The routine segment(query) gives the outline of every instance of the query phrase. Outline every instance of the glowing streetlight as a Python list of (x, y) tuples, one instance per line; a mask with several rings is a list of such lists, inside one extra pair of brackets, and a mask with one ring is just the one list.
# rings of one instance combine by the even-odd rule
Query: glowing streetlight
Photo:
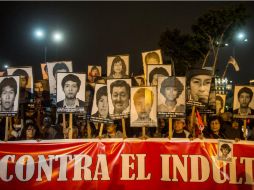
[(43, 39), (45, 36), (45, 32), (41, 29), (36, 29), (34, 32), (35, 37), (38, 39)]
[(55, 32), (54, 34), (53, 32), (52, 38), (54, 42), (59, 43), (59, 42), (63, 41), (63, 34), (60, 32)]
[(4, 68), (6, 69), (10, 66), (8, 64), (4, 64)]

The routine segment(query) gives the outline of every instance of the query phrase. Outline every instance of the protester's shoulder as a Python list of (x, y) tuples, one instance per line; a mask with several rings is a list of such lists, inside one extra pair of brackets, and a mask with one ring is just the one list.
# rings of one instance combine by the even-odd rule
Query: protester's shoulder
[(79, 99), (78, 98), (79, 104), (80, 107), (84, 107), (85, 106), (85, 102)]
[(63, 104), (64, 100), (57, 102), (57, 107), (63, 107)]

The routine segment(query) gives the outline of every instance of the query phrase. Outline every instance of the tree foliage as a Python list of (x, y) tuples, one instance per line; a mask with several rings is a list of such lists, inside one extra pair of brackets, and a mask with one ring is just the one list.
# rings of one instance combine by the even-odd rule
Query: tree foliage
[(206, 13), (198, 18), (196, 23), (192, 25), (192, 34), (181, 34), (181, 31), (177, 29), (170, 30), (168, 29), (162, 33), (160, 39), (159, 44), (165, 56), (167, 62), (174, 63), (176, 74), (182, 74), (189, 68), (194, 65), (206, 66), (211, 64), (213, 66), (213, 70), (215, 71), (219, 53), (220, 48), (224, 47), (224, 43), (230, 43), (232, 40), (235, 33), (240, 27), (244, 25), (246, 20), (248, 17), (245, 7), (241, 5), (234, 7), (229, 7), (216, 10), (211, 10)]

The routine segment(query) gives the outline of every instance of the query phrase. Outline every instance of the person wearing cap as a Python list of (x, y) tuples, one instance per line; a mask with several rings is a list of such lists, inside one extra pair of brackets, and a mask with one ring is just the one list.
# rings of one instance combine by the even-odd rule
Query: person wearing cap
[(178, 105), (177, 100), (182, 93), (184, 89), (184, 86), (178, 78), (174, 77), (169, 77), (164, 80), (163, 80), (161, 85), (160, 92), (165, 98), (165, 103), (158, 106), (158, 112), (185, 112), (185, 105), (181, 104)]
[(184, 129), (186, 125), (185, 123), (185, 119), (177, 119), (174, 121), (173, 132), (173, 136), (171, 137), (176, 138), (188, 138), (190, 137), (190, 133), (186, 130)]
[(190, 89), (190, 96), (191, 100), (198, 102), (200, 102), (206, 104), (208, 103), (210, 89), (212, 81), (211, 72), (210, 70), (202, 69), (194, 69), (188, 72), (188, 78)]

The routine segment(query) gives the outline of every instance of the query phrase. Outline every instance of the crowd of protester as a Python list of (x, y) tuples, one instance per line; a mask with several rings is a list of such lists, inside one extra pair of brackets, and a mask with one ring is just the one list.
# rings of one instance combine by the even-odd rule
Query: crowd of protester
[[(86, 92), (86, 109), (87, 113), (81, 114), (73, 114), (73, 119), (72, 130), (70, 130), (69, 123), (69, 114), (64, 114), (66, 115), (56, 113), (56, 106), (51, 101), (46, 81), (37, 81), (34, 85), (35, 92), (33, 97), (28, 96), (19, 106), (19, 112), (15, 116), (9, 117), (8, 124), (8, 141), (25, 140), (42, 140), (57, 139), (70, 138), (69, 133), (72, 133), (71, 138), (75, 139), (94, 138), (121, 138), (125, 137), (123, 133), (122, 120), (114, 120), (114, 123), (104, 124), (102, 136), (99, 136), (100, 126), (103, 124), (91, 122), (89, 119), (89, 115), (91, 110), (91, 103), (94, 95), (93, 88), (90, 84), (87, 84)], [(238, 141), (239, 140), (254, 140), (254, 125), (252, 119), (247, 119), (245, 131), (243, 120), (234, 118), (232, 112), (227, 111), (219, 115), (211, 114), (207, 114), (205, 118), (203, 118), (204, 128), (201, 132), (199, 128), (195, 117), (191, 123), (191, 114), (187, 112), (187, 118), (173, 119), (172, 130), (172, 138), (188, 138), (229, 139)], [(165, 138), (169, 137), (169, 118), (158, 118), (158, 127), (150, 127), (146, 128), (146, 135), (150, 138)], [(130, 119), (125, 117), (125, 122), (126, 134), (128, 138), (138, 138), (142, 136), (142, 128), (138, 127), (130, 127)], [(5, 136), (6, 116), (0, 116), (0, 140), (4, 140)]]

